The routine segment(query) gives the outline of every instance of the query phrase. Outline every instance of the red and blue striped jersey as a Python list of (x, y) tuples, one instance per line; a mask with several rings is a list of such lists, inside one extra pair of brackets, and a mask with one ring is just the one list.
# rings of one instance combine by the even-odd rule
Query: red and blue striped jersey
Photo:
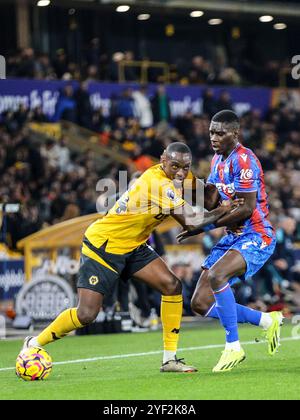
[(207, 182), (216, 186), (220, 195), (222, 200), (231, 199), (235, 198), (237, 192), (256, 192), (256, 206), (250, 218), (243, 223), (242, 232), (257, 232), (271, 237), (273, 229), (271, 224), (268, 219), (269, 211), (265, 187), (264, 176), (260, 161), (252, 151), (238, 143), (236, 147), (227, 158), (223, 160), (223, 156), (215, 154), (211, 164), (211, 172), (208, 178)]

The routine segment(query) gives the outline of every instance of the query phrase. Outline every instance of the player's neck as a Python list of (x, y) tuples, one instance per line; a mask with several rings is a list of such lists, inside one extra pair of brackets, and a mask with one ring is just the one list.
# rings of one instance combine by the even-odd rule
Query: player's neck
[(167, 175), (165, 170), (164, 169), (162, 164), (160, 164), (160, 168), (168, 178), (168, 175)]
[(238, 142), (234, 144), (229, 148), (228, 149), (227, 151), (222, 154), (222, 160), (226, 160), (237, 147), (238, 147), (240, 143)]

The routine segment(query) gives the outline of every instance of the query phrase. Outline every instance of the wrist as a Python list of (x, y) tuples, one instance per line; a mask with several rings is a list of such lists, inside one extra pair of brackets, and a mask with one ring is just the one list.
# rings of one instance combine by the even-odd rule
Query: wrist
[(210, 224), (205, 226), (201, 229), (205, 232), (210, 231), (210, 230), (214, 230), (216, 228), (215, 224)]

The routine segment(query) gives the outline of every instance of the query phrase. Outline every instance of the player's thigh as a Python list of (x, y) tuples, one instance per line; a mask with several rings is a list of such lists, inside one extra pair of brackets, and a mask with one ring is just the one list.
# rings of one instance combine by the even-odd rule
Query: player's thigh
[(83, 255), (81, 256), (81, 264), (78, 275), (77, 285), (79, 297), (78, 312), (85, 321), (90, 320), (98, 314), (102, 305), (104, 295), (110, 295), (114, 289), (119, 278), (119, 274), (111, 270), (92, 259)]
[(93, 321), (97, 316), (101, 309), (103, 304), (103, 294), (89, 289), (83, 288), (78, 288), (78, 295), (79, 299), (77, 309), (77, 315), (79, 320), (83, 325), (88, 324)]
[(208, 278), (211, 285), (213, 289), (223, 284), (231, 278), (234, 277), (243, 275), (246, 271), (247, 267), (245, 260), (238, 250), (228, 250), (208, 271)]
[(158, 290), (160, 292), (164, 295), (176, 295), (182, 293), (182, 289), (181, 282), (162, 259), (161, 260), (160, 256), (146, 265), (141, 269), (133, 274), (134, 278), (144, 282), (154, 289)]
[(213, 293), (208, 276), (208, 270), (204, 269), (202, 272), (195, 289), (191, 302), (191, 307), (194, 312), (201, 315), (205, 315), (211, 306), (215, 301)]

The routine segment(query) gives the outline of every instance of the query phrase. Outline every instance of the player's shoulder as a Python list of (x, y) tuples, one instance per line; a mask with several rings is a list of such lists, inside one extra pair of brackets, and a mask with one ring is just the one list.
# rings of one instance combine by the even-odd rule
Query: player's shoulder
[(150, 175), (154, 175), (160, 176), (160, 175), (165, 172), (162, 169), (161, 164), (156, 164), (147, 169), (141, 176), (142, 177), (146, 177)]
[(242, 166), (252, 164), (257, 164), (259, 161), (257, 157), (253, 151), (249, 148), (246, 147), (240, 144), (235, 151), (233, 155), (233, 160), (242, 165)]
[(249, 148), (248, 148), (241, 144), (240, 143), (236, 149), (236, 154), (237, 156), (241, 156), (245, 154), (245, 155), (250, 156), (254, 155), (254, 152)]
[(211, 168), (214, 168), (214, 165), (215, 167), (217, 163), (221, 160), (222, 156), (223, 155), (214, 154), (214, 155), (211, 161)]
[(169, 179), (163, 170), (160, 164), (151, 167), (144, 172), (139, 179), (141, 182), (145, 182), (149, 183), (153, 182), (158, 183), (162, 185), (167, 185), (173, 182), (170, 178)]

